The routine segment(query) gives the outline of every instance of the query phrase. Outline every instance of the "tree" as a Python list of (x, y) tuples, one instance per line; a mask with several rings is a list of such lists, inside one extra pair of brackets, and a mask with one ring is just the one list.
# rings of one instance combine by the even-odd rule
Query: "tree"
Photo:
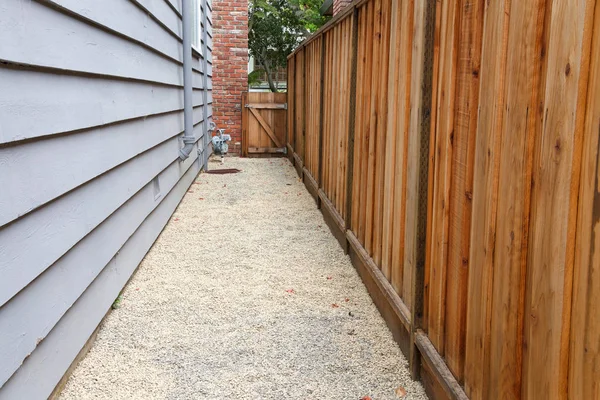
[(249, 7), (249, 49), (250, 53), (265, 71), (271, 92), (277, 92), (272, 75), (278, 68), (286, 66), (288, 55), (306, 38), (326, 22), (327, 18), (320, 15), (319, 10), (323, 0), (250, 0)]

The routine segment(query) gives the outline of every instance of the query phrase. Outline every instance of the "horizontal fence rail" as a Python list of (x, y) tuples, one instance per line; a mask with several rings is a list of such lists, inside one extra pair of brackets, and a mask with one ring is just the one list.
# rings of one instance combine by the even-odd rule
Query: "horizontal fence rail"
[(537, 0), (521, 2), (506, 0), (356, 0), (288, 56), (288, 153), (341, 246), (347, 251), (410, 364), (414, 379), (421, 378), (430, 397), (460, 399), (528, 398), (533, 399), (600, 399), (600, 311), (600, 243), (599, 239), (600, 202), (600, 6), (594, 1)]

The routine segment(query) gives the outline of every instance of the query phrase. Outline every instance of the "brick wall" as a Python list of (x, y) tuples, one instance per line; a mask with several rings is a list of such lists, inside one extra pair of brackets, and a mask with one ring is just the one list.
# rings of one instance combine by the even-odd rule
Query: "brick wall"
[(335, 15), (342, 9), (348, 5), (353, 1), (351, 0), (334, 0), (333, 5), (333, 15)]
[(236, 141), (241, 143), (241, 94), (248, 89), (247, 78), (248, 72), (248, 0), (213, 0), (213, 77), (213, 119), (218, 128), (224, 128), (228, 134), (232, 135), (232, 141), (230, 145), (230, 153), (239, 152), (241, 148), (235, 145)]

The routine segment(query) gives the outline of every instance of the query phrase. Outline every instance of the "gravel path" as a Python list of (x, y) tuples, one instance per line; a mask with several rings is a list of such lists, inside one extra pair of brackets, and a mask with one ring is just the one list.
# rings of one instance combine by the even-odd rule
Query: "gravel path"
[[(351, 264), (329, 231), (313, 201), (287, 160), (229, 158), (223, 167), (211, 162), (211, 168), (240, 168), (242, 173), (226, 175), (200, 174), (122, 295), (120, 306), (107, 317), (90, 352), (76, 368), (60, 399), (360, 399), (368, 395), (373, 399), (426, 399), (422, 386), (410, 379), (406, 362)], [(401, 386), (408, 394), (402, 397), (395, 394)]]

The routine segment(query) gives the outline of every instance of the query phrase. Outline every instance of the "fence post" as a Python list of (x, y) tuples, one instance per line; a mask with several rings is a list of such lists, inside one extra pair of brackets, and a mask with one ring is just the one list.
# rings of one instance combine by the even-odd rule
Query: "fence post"
[[(345, 224), (345, 231), (351, 229), (352, 209), (352, 193), (354, 169), (354, 152), (355, 130), (356, 97), (358, 56), (357, 52), (358, 44), (358, 8), (354, 5), (352, 25), (352, 48), (351, 71), (350, 101), (349, 122), (348, 142), (347, 149), (347, 165), (346, 188), (346, 211), (344, 216)], [(346, 249), (350, 248), (348, 243)]]
[[(248, 109), (245, 107), (248, 102), (248, 92), (243, 92), (241, 101), (242, 103), (242, 107), (241, 112), (242, 110), (242, 157), (248, 157)], [(286, 134), (287, 136), (287, 131)]]
[(430, 139), (431, 121), (433, 64), (436, 0), (427, 0), (423, 2), (416, 2), (414, 12), (415, 30), (414, 40), (422, 43), (421, 49), (413, 49), (413, 69), (421, 72), (420, 76), (417, 76), (412, 85), (411, 93), (418, 94), (417, 105), (410, 112), (417, 112), (417, 131), (415, 136), (418, 162), (417, 183), (417, 222), (415, 243), (416, 247), (414, 267), (412, 273), (411, 330), (411, 343), (409, 359), (412, 379), (420, 380), (421, 355), (416, 344), (416, 333), (423, 325), (424, 295), (424, 276), (426, 264), (426, 244), (428, 221), (429, 165), (431, 157)]

